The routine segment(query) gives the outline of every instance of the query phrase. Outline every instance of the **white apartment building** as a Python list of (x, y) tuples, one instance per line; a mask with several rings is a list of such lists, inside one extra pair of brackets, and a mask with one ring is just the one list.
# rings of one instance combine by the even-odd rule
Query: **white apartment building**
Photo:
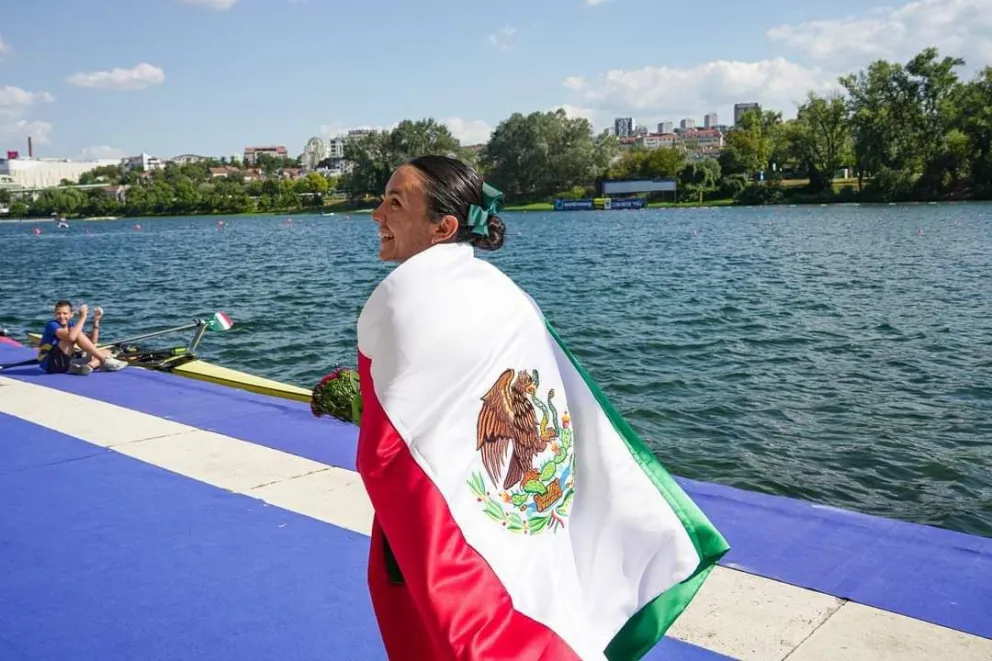
[(126, 157), (121, 159), (120, 164), (121, 168), (126, 172), (133, 170), (138, 170), (141, 172), (145, 172), (164, 168), (164, 162), (160, 158), (151, 156), (145, 153), (136, 156)]

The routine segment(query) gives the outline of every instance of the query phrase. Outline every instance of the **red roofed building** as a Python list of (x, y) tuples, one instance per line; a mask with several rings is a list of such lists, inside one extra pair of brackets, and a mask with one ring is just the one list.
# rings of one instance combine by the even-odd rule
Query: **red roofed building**
[(254, 166), (257, 162), (258, 157), (262, 155), (267, 155), (279, 158), (288, 158), (288, 152), (285, 146), (256, 146), (252, 147), (246, 147), (244, 151), (243, 160), (245, 165)]

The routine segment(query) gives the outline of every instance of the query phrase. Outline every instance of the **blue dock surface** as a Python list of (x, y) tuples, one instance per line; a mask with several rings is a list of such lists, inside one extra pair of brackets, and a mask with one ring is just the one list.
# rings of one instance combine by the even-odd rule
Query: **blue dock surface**
[[(366, 589), (367, 535), (190, 476), (162, 461), (155, 465), (93, 442), (93, 421), (78, 436), (63, 431), (82, 424), (66, 416), (87, 415), (78, 407), (59, 415), (52, 398), (78, 396), (113, 413), (111, 405), (231, 439), (230, 443), (262, 447), (347, 471), (354, 471), (356, 428), (311, 415), (307, 405), (140, 369), (83, 378), (44, 374), (34, 366), (0, 372), (0, 558), (0, 661), (64, 659), (381, 659), (385, 657)], [(928, 658), (938, 646), (957, 661), (992, 658), (992, 540), (684, 479), (682, 485), (734, 546), (710, 594), (701, 596), (648, 659), (785, 658)], [(919, 651), (871, 650), (880, 643), (858, 629), (877, 621), (877, 638), (891, 628), (897, 638), (920, 636)], [(770, 639), (742, 628), (734, 607), (767, 619)], [(0, 364), (30, 357), (31, 350), (0, 345)], [(816, 616), (808, 624), (787, 611), (805, 609)], [(782, 595), (781, 614), (770, 604), (764, 595)]]

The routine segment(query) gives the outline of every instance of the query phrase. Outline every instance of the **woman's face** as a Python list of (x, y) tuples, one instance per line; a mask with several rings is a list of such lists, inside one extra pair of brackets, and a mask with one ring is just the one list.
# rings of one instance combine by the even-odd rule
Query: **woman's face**
[(438, 241), (439, 232), (446, 223), (436, 224), (429, 220), (426, 197), (423, 190), (420, 172), (411, 166), (403, 165), (395, 171), (387, 184), (383, 201), (372, 214), (372, 218), (379, 226), (380, 249), (379, 256), (380, 260), (401, 262), (428, 248)]

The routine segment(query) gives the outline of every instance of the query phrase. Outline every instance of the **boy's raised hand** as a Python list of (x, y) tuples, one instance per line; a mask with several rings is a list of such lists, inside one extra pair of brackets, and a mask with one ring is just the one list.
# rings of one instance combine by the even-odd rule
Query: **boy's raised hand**
[(101, 307), (97, 307), (94, 312), (94, 317), (93, 319), (95, 324), (99, 324), (102, 319), (103, 315), (103, 311)]
[(86, 317), (88, 314), (88, 304), (84, 303), (80, 305), (79, 310), (79, 314), (81, 319)]

